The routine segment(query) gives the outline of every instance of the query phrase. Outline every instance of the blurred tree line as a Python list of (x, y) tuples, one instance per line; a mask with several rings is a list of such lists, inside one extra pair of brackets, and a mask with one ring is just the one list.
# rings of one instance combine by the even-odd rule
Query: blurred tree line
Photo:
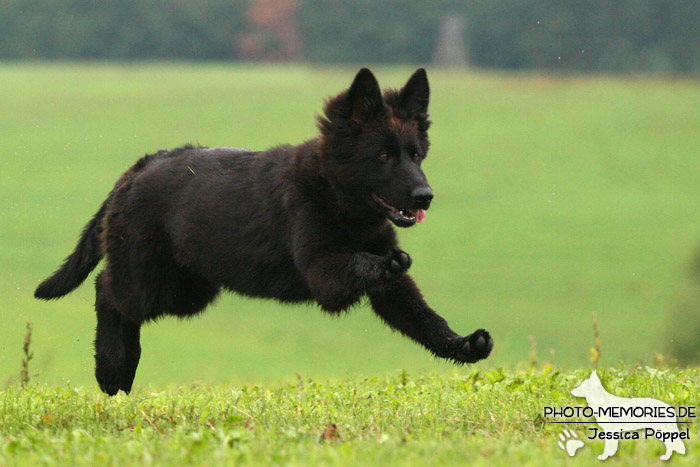
[(625, 71), (700, 72), (700, 0), (380, 0), (91, 0), (0, 0), (0, 58), (107, 59), (215, 59), (286, 60), (320, 62), (397, 62), (430, 63), (435, 55), (441, 25), (449, 18), (461, 18), (465, 25), (463, 43), (466, 62), (476, 66), (518, 69), (534, 68)]

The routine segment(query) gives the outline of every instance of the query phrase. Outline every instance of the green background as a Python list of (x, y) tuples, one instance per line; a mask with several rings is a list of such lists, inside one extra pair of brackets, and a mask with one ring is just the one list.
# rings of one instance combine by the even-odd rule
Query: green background
[[(641, 361), (667, 349), (669, 316), (687, 291), (687, 268), (700, 243), (700, 153), (700, 82), (679, 78), (664, 78), (449, 72), (429, 69), (431, 84), (432, 151), (423, 166), (437, 196), (424, 224), (400, 233), (402, 247), (413, 255), (412, 273), (429, 303), (461, 334), (483, 327), (491, 331), (496, 343), (491, 358), (479, 366), (507, 366), (527, 360), (533, 335), (541, 357), (568, 368), (585, 364), (593, 339), (591, 316), (598, 314), (604, 363)], [(33, 300), (33, 289), (73, 250), (82, 227), (96, 211), (119, 176), (141, 155), (189, 142), (212, 146), (227, 145), (263, 149), (279, 143), (299, 143), (316, 134), (314, 119), (326, 97), (348, 87), (357, 68), (204, 64), (24, 64), (0, 64), (0, 355), (0, 378), (17, 379), (26, 320), (34, 322), (32, 380), (59, 384), (92, 385), (94, 316), (92, 278), (67, 298), (49, 303)], [(365, 305), (338, 319), (323, 314), (314, 306), (283, 306), (271, 301), (241, 299), (226, 294), (200, 318), (181, 322), (168, 318), (143, 329), (143, 357), (135, 382), (253, 381), (310, 376), (372, 375), (394, 370), (456, 372), (465, 371), (432, 358), (425, 350), (387, 329)], [(401, 86), (413, 70), (405, 67), (375, 68), (381, 86)]]

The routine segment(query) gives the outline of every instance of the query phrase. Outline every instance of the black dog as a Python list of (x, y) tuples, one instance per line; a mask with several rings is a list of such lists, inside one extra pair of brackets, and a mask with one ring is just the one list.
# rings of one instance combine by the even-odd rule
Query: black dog
[(234, 148), (195, 148), (190, 146), (145, 156), (121, 177), (93, 219), (85, 227), (77, 247), (56, 272), (36, 288), (35, 297), (43, 299), (59, 298), (78, 287), (106, 254), (106, 267), (96, 278), (96, 378), (102, 390), (110, 395), (130, 391), (140, 356), (140, 328), (143, 323), (167, 314), (183, 317), (201, 312), (223, 288), (248, 296), (270, 298), (285, 302), (316, 301), (324, 310), (336, 314), (368, 296), (375, 312), (389, 325), (426, 347), (432, 354), (461, 363), (487, 358), (494, 344), (488, 332), (481, 329), (466, 337), (459, 336), (427, 305), (407, 271), (411, 264), (410, 256), (398, 248), (395, 230), (390, 223), (406, 228), (422, 221), (434, 195), (420, 166), (428, 151), (428, 116), (429, 88), (426, 72), (419, 68), (400, 91), (388, 90), (383, 95), (372, 72), (362, 68), (349, 89), (326, 102), (324, 116), (318, 118), (321, 135), (298, 146), (281, 146), (260, 152)]

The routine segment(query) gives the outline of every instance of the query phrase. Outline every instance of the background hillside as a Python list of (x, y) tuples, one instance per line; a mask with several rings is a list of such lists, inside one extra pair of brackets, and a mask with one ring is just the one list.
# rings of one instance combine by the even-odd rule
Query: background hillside
[(434, 61), (491, 68), (634, 72), (698, 73), (700, 69), (700, 4), (695, 0), (532, 0), (433, 0), (428, 2), (407, 0), (364, 0), (349, 2), (342, 0), (125, 0), (54, 0), (46, 3), (29, 0), (7, 0), (0, 3), (0, 59), (163, 59), (378, 63), (426, 63)]

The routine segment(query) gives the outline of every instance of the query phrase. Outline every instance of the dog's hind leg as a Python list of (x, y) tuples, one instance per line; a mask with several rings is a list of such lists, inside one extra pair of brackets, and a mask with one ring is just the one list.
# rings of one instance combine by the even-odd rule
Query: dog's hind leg
[(119, 312), (114, 306), (107, 289), (105, 272), (103, 270), (96, 279), (96, 306), (97, 321), (95, 343), (95, 375), (102, 391), (111, 396), (115, 395), (119, 391), (125, 369), (126, 358), (124, 344), (122, 337), (121, 326), (122, 318)]
[(115, 300), (109, 288), (108, 273), (104, 271), (98, 275), (96, 282), (96, 302), (97, 322), (95, 342), (95, 375), (102, 391), (110, 395), (115, 395), (121, 388), (126, 394), (130, 392), (141, 354), (140, 339), (140, 330), (141, 324), (123, 315), (115, 305)]
[[(659, 458), (662, 460), (668, 460), (672, 455), (674, 451), (682, 455), (685, 454), (686, 450), (685, 445), (681, 439), (677, 438), (678, 439), (663, 441), (666, 448), (666, 452)], [(669, 430), (669, 431), (677, 433), (677, 429)]]
[(136, 371), (139, 363), (141, 353), (140, 338), (140, 329), (141, 325), (123, 316), (121, 322), (121, 334), (125, 355), (125, 360), (120, 385), (120, 389), (129, 394), (131, 390)]

